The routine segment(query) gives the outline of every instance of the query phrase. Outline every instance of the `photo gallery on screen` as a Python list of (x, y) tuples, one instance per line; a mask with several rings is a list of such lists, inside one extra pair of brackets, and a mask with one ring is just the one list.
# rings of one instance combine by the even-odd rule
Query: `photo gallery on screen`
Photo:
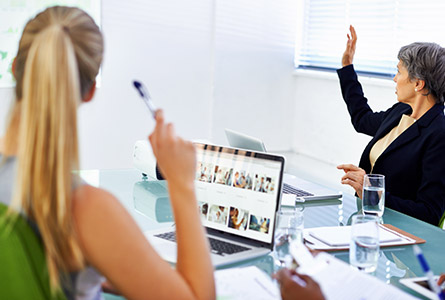
[(249, 214), (249, 211), (235, 207), (231, 206), (223, 206), (214, 204), (210, 205), (206, 202), (199, 202), (198, 205), (201, 218), (203, 221), (207, 221), (226, 226), (237, 230), (244, 231), (249, 230), (267, 234), (269, 233), (270, 218), (263, 217)]
[(238, 188), (250, 190), (263, 193), (274, 193), (275, 189), (275, 178), (262, 174), (254, 174), (245, 170), (234, 170), (234, 168), (218, 165), (214, 165), (211, 163), (206, 163), (198, 162), (196, 174), (196, 180), (203, 182), (232, 186)]
[[(271, 194), (275, 192), (275, 178), (259, 173), (258, 174), (244, 170), (238, 170), (233, 168), (220, 165), (216, 165), (212, 163), (198, 162), (196, 173), (196, 180), (210, 184), (215, 184), (224, 185), (236, 188), (248, 190), (254, 192)], [(210, 204), (206, 202), (199, 202), (199, 210), (202, 220), (211, 222), (232, 228), (236, 230), (245, 231), (249, 230), (267, 234), (269, 233), (270, 218), (262, 216), (253, 215), (247, 210), (237, 207), (214, 204)]]

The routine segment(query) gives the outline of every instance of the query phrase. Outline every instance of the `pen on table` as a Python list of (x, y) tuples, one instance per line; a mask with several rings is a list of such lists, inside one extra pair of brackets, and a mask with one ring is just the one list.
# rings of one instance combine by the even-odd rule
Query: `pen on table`
[(417, 245), (413, 245), (414, 254), (415, 254), (419, 261), (423, 271), (428, 279), (428, 283), (431, 289), (441, 300), (445, 300), (445, 294), (440, 288), (434, 278), (433, 272), (431, 271), (421, 250)]

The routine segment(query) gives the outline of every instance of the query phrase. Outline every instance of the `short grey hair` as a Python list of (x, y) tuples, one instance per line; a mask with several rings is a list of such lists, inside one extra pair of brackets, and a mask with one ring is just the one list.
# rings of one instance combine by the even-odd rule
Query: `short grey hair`
[(423, 80), (425, 83), (425, 87), (428, 91), (427, 95), (432, 94), (436, 99), (436, 103), (444, 103), (445, 97), (445, 49), (439, 45), (435, 43), (416, 42), (402, 47), (399, 52), (398, 58), (406, 68), (410, 79), (413, 80)]

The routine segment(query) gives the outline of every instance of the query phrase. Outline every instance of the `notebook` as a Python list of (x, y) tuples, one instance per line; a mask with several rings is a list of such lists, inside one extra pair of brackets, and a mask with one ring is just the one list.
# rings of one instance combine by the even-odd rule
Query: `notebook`
[[(320, 227), (304, 229), (304, 236), (305, 244), (311, 249), (324, 251), (345, 250), (349, 249), (349, 247), (351, 236), (351, 226), (335, 226), (331, 227)], [(389, 224), (380, 224), (379, 237), (380, 247), (385, 247), (406, 245), (422, 243), (425, 243), (425, 240), (403, 231)]]
[[(273, 241), (275, 218), (280, 202), (284, 163), (284, 158), (280, 156), (214, 145), (195, 143), (197, 154), (197, 165), (195, 186), (201, 220), (207, 232), (211, 247), (211, 255), (213, 266), (221, 266), (268, 254), (273, 250)], [(145, 232), (146, 236), (157, 251), (164, 259), (172, 263), (176, 262), (176, 247), (174, 226), (157, 230)]]
[[(336, 200), (342, 197), (342, 193), (308, 181), (290, 174), (284, 174), (283, 185), (283, 193), (296, 195), (296, 200), (300, 202), (318, 200)], [(226, 128), (225, 130), (226, 136), (230, 146), (245, 149), (266, 152), (264, 144), (260, 139), (243, 134)], [(294, 206), (294, 203), (290, 204)]]

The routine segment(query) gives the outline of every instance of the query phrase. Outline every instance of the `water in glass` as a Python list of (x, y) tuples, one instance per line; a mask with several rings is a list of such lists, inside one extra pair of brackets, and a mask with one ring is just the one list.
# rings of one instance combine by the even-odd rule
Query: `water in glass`
[(287, 256), (290, 254), (289, 249), (290, 244), (295, 241), (302, 242), (303, 238), (303, 230), (304, 226), (303, 219), (303, 211), (296, 209), (289, 210), (281, 210), (277, 212), (276, 221), (276, 226), (274, 236), (274, 248), (275, 256), (281, 266), (283, 266)]
[(369, 187), (364, 187), (363, 194), (363, 212), (366, 214), (376, 215), (382, 217), (384, 211), (385, 195), (385, 187), (371, 187), (367, 186)]
[(379, 254), (379, 219), (377, 216), (367, 215), (354, 215), (352, 218), (351, 233), (350, 248), (349, 252), (350, 264), (355, 267), (366, 272), (373, 272), (377, 269)]
[(367, 272), (373, 272), (376, 270), (379, 254), (379, 243), (378, 239), (366, 236), (355, 236), (350, 246), (350, 264), (356, 267), (360, 270)]
[(366, 174), (364, 177), (363, 188), (362, 201), (362, 206), (364, 214), (375, 215), (379, 217), (383, 217), (385, 202), (385, 176), (378, 174)]

